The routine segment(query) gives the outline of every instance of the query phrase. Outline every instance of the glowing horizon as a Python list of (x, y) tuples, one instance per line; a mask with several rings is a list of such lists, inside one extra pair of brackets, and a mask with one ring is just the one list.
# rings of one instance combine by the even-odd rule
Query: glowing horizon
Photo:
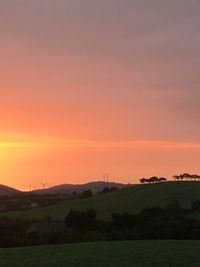
[(30, 140), (20, 141), (16, 141), (8, 140), (0, 141), (0, 147), (9, 148), (29, 148), (33, 146), (34, 147), (64, 147), (62, 148), (70, 147), (74, 148), (79, 147), (90, 147), (99, 148), (103, 147), (107, 148), (111, 147), (116, 148), (126, 148), (143, 147), (160, 148), (160, 147), (169, 149), (172, 148), (200, 148), (200, 143), (179, 142), (163, 140), (132, 140), (106, 141), (102, 140), (96, 141), (92, 140), (72, 139), (67, 140), (53, 139), (49, 139), (49, 137), (45, 138), (43, 136), (43, 139), (39, 140), (38, 139), (34, 140), (33, 138)]
[[(192, 143), (152, 140), (106, 141), (100, 140), (96, 141), (92, 140), (63, 140), (43, 137), (43, 139), (33, 138), (28, 138), (24, 141), (0, 141), (0, 147), (1, 151), (0, 156), (0, 169), (6, 174), (7, 178), (1, 177), (0, 184), (5, 184), (12, 185), (20, 189), (27, 190), (29, 185), (28, 181), (33, 184), (38, 185), (44, 182), (55, 185), (61, 183), (83, 183), (92, 180), (101, 180), (104, 171), (110, 170), (111, 180), (127, 183), (133, 183), (138, 182), (138, 179), (143, 176), (158, 175), (163, 176), (167, 174), (169, 179), (174, 174), (185, 170), (194, 171), (187, 167), (178, 168), (173, 165), (166, 171), (156, 170), (155, 166), (148, 166), (152, 159), (145, 158), (143, 153), (152, 154), (159, 158), (161, 150), (164, 157), (169, 154), (173, 154), (173, 158), (167, 160), (174, 163), (174, 155), (183, 153), (182, 158), (188, 158), (187, 154), (191, 153), (195, 155), (199, 153), (200, 147), (200, 143)], [(94, 164), (105, 166), (91, 171), (86, 177), (77, 174), (77, 165), (83, 169), (85, 161), (88, 168)], [(140, 168), (134, 178), (134, 169), (129, 174), (125, 175), (124, 166), (130, 165), (130, 158), (132, 161), (134, 157), (133, 167), (135, 163), (140, 164)], [(63, 173), (63, 164), (66, 158), (70, 164), (70, 176), (67, 170)], [(115, 164), (120, 166), (120, 171), (115, 173), (116, 166), (109, 162), (105, 162), (111, 157)], [(130, 155), (126, 162), (121, 158), (120, 154)], [(59, 169), (62, 164), (62, 176), (59, 180), (56, 176), (60, 176)], [(13, 164), (17, 179), (13, 180)], [(22, 174), (23, 178), (19, 184), (17, 181)], [(143, 165), (149, 168), (144, 171), (141, 166)], [(109, 155), (104, 154), (104, 150), (109, 150)], [(52, 174), (52, 161), (55, 165), (53, 168), (53, 177)], [(59, 152), (61, 157), (61, 165), (59, 163)], [(69, 155), (74, 155), (71, 161)], [(19, 168), (18, 164), (24, 166)], [(29, 174), (31, 168), (32, 175)], [(79, 155), (83, 155), (81, 159)], [(50, 180), (47, 176), (51, 176)], [(194, 170), (198, 171), (195, 167)], [(119, 165), (121, 160), (121, 166)], [(33, 168), (37, 166), (35, 170)], [(73, 172), (73, 178), (71, 174)], [(119, 155), (114, 154), (119, 153)], [(85, 160), (85, 155), (87, 155)], [(137, 158), (139, 154), (139, 159)]]

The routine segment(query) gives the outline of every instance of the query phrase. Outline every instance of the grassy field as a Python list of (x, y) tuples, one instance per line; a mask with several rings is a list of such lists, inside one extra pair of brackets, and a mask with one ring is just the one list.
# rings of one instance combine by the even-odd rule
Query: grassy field
[(137, 212), (141, 210), (146, 207), (158, 204), (164, 207), (171, 199), (178, 199), (183, 207), (189, 207), (193, 201), (200, 200), (200, 182), (167, 182), (167, 183), (144, 185), (137, 185), (133, 186), (110, 193), (102, 195), (96, 195), (91, 198), (87, 199), (70, 200), (66, 200), (53, 206), (20, 212), (15, 212), (5, 213), (2, 215), (7, 215), (12, 217), (16, 217), (23, 216), (33, 218), (42, 218), (46, 215), (51, 215), (55, 219), (63, 219), (67, 214), (71, 208), (76, 209), (83, 210), (89, 208), (94, 208), (97, 210), (99, 218), (107, 219), (114, 212), (121, 212), (125, 211), (130, 212)]
[(131, 242), (111, 242), (74, 244), (53, 246), (21, 248), (5, 249), (0, 249), (0, 267), (69, 267), (73, 266), (90, 267), (125, 267), (129, 266), (133, 267), (173, 267), (177, 266), (184, 267), (200, 267), (200, 241), (133, 241)]

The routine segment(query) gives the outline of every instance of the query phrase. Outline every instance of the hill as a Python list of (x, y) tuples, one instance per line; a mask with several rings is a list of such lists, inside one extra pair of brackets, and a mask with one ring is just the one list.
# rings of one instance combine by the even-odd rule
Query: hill
[(111, 187), (115, 187), (119, 189), (122, 188), (126, 187), (127, 185), (120, 183), (110, 182), (106, 183), (102, 181), (97, 181), (99, 182), (92, 182), (84, 184), (65, 184), (59, 185), (46, 189), (34, 191), (36, 193), (44, 194), (48, 193), (57, 194), (57, 193), (62, 194), (71, 194), (74, 192), (79, 193), (85, 190), (90, 189), (94, 192), (96, 192), (102, 190), (106, 186)]
[(106, 194), (96, 195), (91, 198), (86, 199), (66, 200), (49, 207), (41, 208), (20, 212), (13, 212), (7, 213), (7, 216), (15, 216), (13, 217), (26, 216), (32, 218), (42, 218), (46, 215), (51, 215), (55, 219), (64, 219), (66, 215), (71, 208), (80, 210), (84, 210), (88, 208), (93, 208), (97, 210), (98, 216), (100, 218), (107, 219), (111, 216), (112, 212), (121, 212), (126, 211), (130, 213), (136, 213), (145, 208), (150, 206), (157, 205), (165, 206), (169, 202), (174, 199), (178, 199), (180, 202), (182, 207), (189, 208), (193, 201), (200, 200), (200, 182), (167, 182), (165, 183), (156, 184), (136, 185), (132, 186), (109, 193)]
[(21, 192), (15, 189), (4, 185), (0, 185), (0, 196), (8, 196), (20, 193)]
[(5, 267), (30, 267), (34, 266), (41, 267), (85, 266), (96, 267), (108, 266), (112, 267), (116, 266), (155, 267), (180, 266), (184, 267), (193, 266), (199, 266), (200, 258), (199, 249), (200, 251), (200, 241), (132, 241), (128, 242), (106, 242), (92, 243), (72, 244), (52, 246), (5, 249), (0, 249), (0, 266)]

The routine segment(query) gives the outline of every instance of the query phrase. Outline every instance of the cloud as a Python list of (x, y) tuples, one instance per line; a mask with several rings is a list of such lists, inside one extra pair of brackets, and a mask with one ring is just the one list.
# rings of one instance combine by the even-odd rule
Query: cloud
[(199, 102), (200, 93), (199, 88), (200, 80), (199, 76), (200, 60), (198, 56), (200, 43), (199, 31), (200, 21), (199, 13), (200, 5), (198, 1), (174, 0), (123, 0), (83, 0), (56, 0), (28, 1), (20, 0), (10, 1), (0, 1), (0, 46), (2, 66), (0, 70), (3, 77), (0, 82), (0, 108), (1, 130), (28, 132), (47, 134), (47, 130), (57, 136), (71, 138), (130, 140), (131, 139), (148, 139), (193, 142), (199, 142), (200, 131), (199, 122), (200, 107)]

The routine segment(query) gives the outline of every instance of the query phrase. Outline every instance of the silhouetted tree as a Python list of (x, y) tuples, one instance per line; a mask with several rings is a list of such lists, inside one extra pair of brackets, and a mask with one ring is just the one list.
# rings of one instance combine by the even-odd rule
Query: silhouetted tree
[(81, 198), (88, 198), (92, 196), (93, 195), (91, 189), (90, 189), (83, 191), (81, 194)]
[(198, 201), (194, 201), (191, 206), (191, 209), (194, 211), (200, 211), (200, 200), (196, 200)]
[(145, 224), (155, 219), (156, 218), (158, 218), (164, 215), (165, 213), (165, 212), (161, 207), (157, 205), (158, 206), (155, 206), (143, 209), (138, 215), (139, 222), (143, 224)]
[(147, 181), (147, 179), (145, 178), (141, 178), (140, 180), (141, 184), (148, 182)]
[(104, 187), (106, 188), (102, 188), (104, 189), (98, 192), (100, 194), (102, 194), (112, 192), (118, 190), (116, 187)]
[(155, 183), (167, 181), (168, 180), (164, 177), (160, 177), (160, 178), (156, 176), (152, 176), (154, 177), (150, 177), (149, 179), (145, 178), (141, 178), (140, 180), (141, 184), (148, 183)]
[(175, 181), (179, 181), (180, 177), (179, 175), (174, 175), (173, 177)]
[(177, 216), (180, 215), (181, 211), (181, 209), (180, 202), (176, 199), (174, 199), (174, 200), (167, 204), (166, 209), (166, 214), (171, 217)]
[(200, 176), (195, 174), (192, 174), (192, 175), (188, 173), (184, 173), (179, 175), (174, 175), (173, 178), (177, 181), (183, 180), (190, 181), (198, 181), (200, 180)]
[(84, 230), (85, 229), (90, 229), (93, 225), (95, 221), (96, 217), (96, 211), (93, 209), (89, 209), (85, 211), (81, 211), (73, 210), (71, 209), (67, 217), (66, 218), (66, 223), (68, 227), (80, 229)]
[(160, 182), (164, 182), (167, 181), (167, 178), (163, 177), (162, 177), (158, 178), (159, 183)]
[(117, 213), (113, 213), (112, 216), (112, 221), (113, 225), (114, 225), (120, 228), (133, 228), (136, 224), (136, 215), (134, 214), (129, 214), (126, 212), (121, 213), (123, 214)]

